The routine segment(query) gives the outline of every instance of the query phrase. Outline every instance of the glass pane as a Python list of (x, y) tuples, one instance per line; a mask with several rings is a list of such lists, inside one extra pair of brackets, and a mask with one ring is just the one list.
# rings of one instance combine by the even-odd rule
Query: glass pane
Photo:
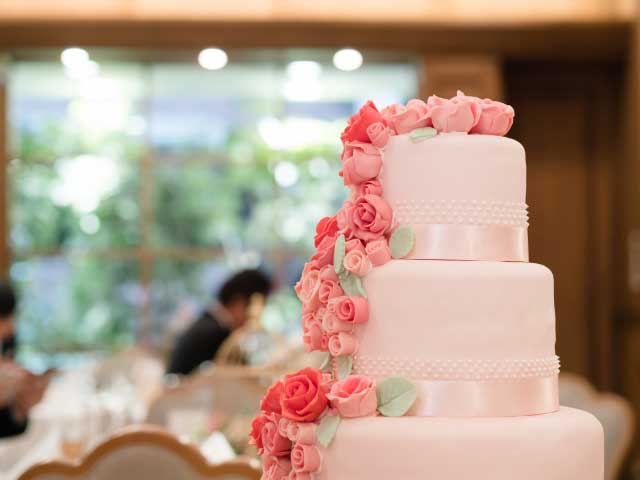
[(53, 363), (57, 357), (63, 358), (66, 352), (110, 349), (133, 342), (138, 309), (143, 296), (137, 280), (138, 274), (137, 265), (132, 262), (84, 256), (52, 256), (13, 261), (11, 269), (12, 279), (18, 289), (20, 298), (19, 303), (18, 333), (20, 341), (19, 357), (29, 365), (38, 366), (47, 355)]
[(11, 243), (14, 250), (24, 253), (35, 250), (50, 250), (60, 247), (78, 246), (86, 247), (134, 244), (138, 242), (138, 163), (144, 151), (143, 137), (145, 122), (141, 113), (144, 105), (144, 69), (134, 64), (100, 63), (100, 74), (80, 79), (70, 76), (58, 62), (18, 62), (12, 66), (10, 77), (10, 122), (12, 159), (10, 166)]

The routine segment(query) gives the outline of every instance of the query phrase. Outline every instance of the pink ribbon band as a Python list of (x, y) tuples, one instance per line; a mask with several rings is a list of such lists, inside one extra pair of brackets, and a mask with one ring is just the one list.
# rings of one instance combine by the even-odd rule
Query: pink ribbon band
[(411, 224), (415, 234), (415, 246), (407, 258), (414, 259), (455, 260), (517, 261), (527, 262), (529, 258), (527, 228), (504, 225), (469, 225), (447, 224)]
[(418, 392), (418, 398), (408, 415), (423, 417), (497, 417), (523, 416), (555, 412), (559, 408), (558, 385), (558, 377), (555, 375), (547, 377), (537, 377), (515, 380), (493, 381), (441, 381), (437, 380), (415, 381)]

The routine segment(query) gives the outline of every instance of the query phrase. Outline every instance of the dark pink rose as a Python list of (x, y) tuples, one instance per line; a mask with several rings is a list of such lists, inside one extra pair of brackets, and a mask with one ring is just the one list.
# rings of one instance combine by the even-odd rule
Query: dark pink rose
[(370, 261), (364, 251), (364, 249), (353, 249), (345, 255), (343, 262), (345, 269), (349, 272), (353, 274), (361, 277), (367, 274), (370, 270), (372, 266)]
[(465, 96), (459, 92), (458, 96), (448, 100), (433, 96), (429, 98), (428, 103), (430, 110), (430, 115), (434, 128), (440, 132), (468, 132), (479, 122), (481, 114), (481, 108), (479, 102), (473, 97), (469, 97)]
[(280, 434), (278, 423), (280, 419), (279, 416), (274, 414), (273, 418), (270, 418), (263, 426), (261, 432), (261, 437), (264, 453), (266, 455), (277, 457), (288, 456), (291, 450), (291, 441)]
[(316, 309), (319, 304), (319, 300), (318, 295), (321, 281), (320, 278), (320, 271), (313, 262), (307, 262), (303, 270), (301, 278), (295, 287), (296, 294), (303, 305), (305, 309)]
[(327, 237), (337, 237), (338, 227), (337, 220), (335, 216), (331, 217), (325, 217), (321, 219), (318, 223), (316, 227), (316, 234), (314, 238), (314, 242), (315, 248), (319, 246), (323, 239)]
[(368, 180), (356, 186), (353, 190), (353, 194), (356, 199), (362, 196), (372, 194), (370, 195), (374, 195), (381, 196), (383, 191), (381, 183), (377, 180)]
[(376, 385), (374, 380), (364, 375), (351, 375), (344, 380), (335, 383), (332, 387), (330, 392), (327, 396), (332, 406), (337, 409), (341, 417), (346, 418), (353, 418), (369, 416), (375, 416), (377, 409)]
[(382, 160), (380, 152), (377, 148), (367, 143), (348, 143), (345, 152), (351, 152), (343, 158), (343, 166), (340, 173), (343, 177), (343, 181), (345, 185), (357, 185), (365, 181), (373, 179), (377, 177), (380, 171), (382, 164)]
[(357, 350), (358, 346), (357, 338), (352, 334), (347, 332), (339, 332), (330, 336), (328, 348), (331, 355), (335, 357), (354, 354)]
[(318, 471), (321, 465), (321, 458), (319, 450), (315, 446), (298, 444), (294, 448), (291, 453), (291, 461), (294, 472), (302, 473), (310, 473)]
[(353, 297), (343, 296), (332, 299), (329, 303), (327, 308), (327, 312), (332, 314), (341, 321), (353, 324), (362, 324), (367, 322), (369, 317), (368, 300), (362, 297)]
[(381, 197), (373, 195), (366, 195), (354, 201), (352, 209), (347, 212), (349, 225), (355, 237), (365, 242), (376, 240), (385, 235), (391, 227), (393, 213), (391, 208)]
[(406, 107), (398, 104), (392, 105), (381, 112), (388, 125), (398, 134), (408, 133), (417, 128), (431, 126), (431, 119), (429, 113), (429, 108), (422, 100), (414, 99), (409, 101)]
[(479, 122), (471, 129), (470, 133), (504, 136), (510, 129), (513, 123), (515, 113), (513, 108), (509, 105), (496, 101), (485, 99), (480, 102), (481, 110), (481, 114)]
[(260, 409), (267, 414), (281, 414), (280, 398), (282, 394), (283, 386), (282, 382), (278, 381), (271, 385), (271, 386), (262, 400), (260, 405)]
[(383, 148), (387, 143), (390, 135), (390, 131), (386, 125), (382, 122), (377, 122), (370, 125), (367, 129), (367, 134), (371, 143), (378, 148)]
[(253, 419), (251, 428), (249, 444), (256, 446), (259, 454), (262, 455), (264, 452), (264, 448), (261, 435), (263, 427), (269, 422), (271, 421), (267, 415), (259, 414)]
[(311, 368), (306, 368), (298, 372), (285, 376), (283, 380), (284, 389), (281, 399), (282, 415), (291, 420), (299, 422), (311, 422), (317, 419), (325, 410), (328, 403), (324, 392), (320, 387), (322, 376), (321, 371)]
[(291, 459), (283, 457), (265, 456), (263, 462), (263, 474), (261, 480), (289, 480), (289, 475), (292, 471)]
[(321, 303), (326, 304), (332, 298), (343, 295), (344, 292), (340, 286), (338, 281), (330, 280), (322, 280), (319, 291), (319, 299)]
[(387, 240), (385, 238), (381, 238), (381, 239), (370, 242), (366, 245), (365, 250), (367, 255), (373, 266), (380, 266), (386, 263), (391, 260), (391, 253), (388, 244)]
[(344, 130), (341, 135), (341, 139), (344, 144), (355, 141), (360, 142), (370, 142), (369, 137), (367, 134), (367, 130), (370, 125), (376, 123), (383, 121), (382, 116), (375, 105), (372, 101), (367, 101), (360, 109), (360, 110), (349, 118), (347, 127)]

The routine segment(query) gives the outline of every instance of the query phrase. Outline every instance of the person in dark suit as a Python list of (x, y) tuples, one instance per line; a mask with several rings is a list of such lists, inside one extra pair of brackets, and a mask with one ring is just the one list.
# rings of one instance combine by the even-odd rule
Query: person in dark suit
[(258, 270), (245, 270), (235, 274), (226, 281), (218, 292), (216, 301), (212, 302), (188, 328), (178, 337), (170, 357), (166, 373), (188, 375), (202, 363), (213, 360), (219, 348), (234, 330), (244, 325), (248, 318), (248, 310), (252, 297), (257, 294), (267, 297), (272, 287), (270, 277)]

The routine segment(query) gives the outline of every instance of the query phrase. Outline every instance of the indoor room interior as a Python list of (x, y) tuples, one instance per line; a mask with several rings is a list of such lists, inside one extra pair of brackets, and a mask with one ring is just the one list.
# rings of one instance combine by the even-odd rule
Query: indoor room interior
[[(262, 478), (259, 459), (247, 436), (263, 395), (273, 380), (320, 359), (302, 348), (301, 306), (293, 289), (313, 248), (316, 222), (339, 209), (347, 194), (340, 178), (340, 132), (367, 99), (380, 106), (436, 95), (448, 98), (459, 92), (512, 105), (516, 117), (508, 135), (526, 148), (530, 260), (553, 271), (557, 353), (561, 360), (560, 402), (593, 413), (604, 426), (605, 479), (640, 479), (640, 7), (635, 0), (488, 1), (464, 0), (339, 1), (253, 0), (230, 2), (195, 0), (0, 0), (0, 273), (16, 294), (12, 361), (46, 384), (29, 412), (26, 432), (0, 439), (0, 479), (90, 478), (45, 474), (50, 465), (81, 475), (127, 440), (151, 464), (153, 452), (142, 447), (147, 438), (171, 452), (193, 468), (193, 474), (173, 478)], [(247, 300), (247, 323), (226, 339), (215, 355), (189, 373), (167, 367), (181, 333), (204, 311), (230, 275), (247, 268), (268, 272), (272, 288)], [(121, 469), (120, 478), (147, 478), (142, 470)], [(123, 449), (115, 460), (125, 466), (133, 455)], [(0, 359), (0, 402), (4, 378)]]

